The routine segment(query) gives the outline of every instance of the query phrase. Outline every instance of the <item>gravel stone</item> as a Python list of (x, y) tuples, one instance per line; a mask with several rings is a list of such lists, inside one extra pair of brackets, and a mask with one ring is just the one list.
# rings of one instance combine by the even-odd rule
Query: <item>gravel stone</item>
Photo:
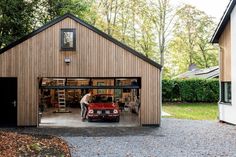
[(22, 132), (41, 134), (47, 134), (59, 136), (69, 143), (72, 157), (86, 157), (90, 156), (99, 157), (236, 157), (236, 126), (231, 125), (214, 121), (185, 120), (166, 118), (163, 117), (161, 127), (132, 127), (90, 128), (15, 128), (17, 129), (1, 128), (0, 130), (10, 130)]

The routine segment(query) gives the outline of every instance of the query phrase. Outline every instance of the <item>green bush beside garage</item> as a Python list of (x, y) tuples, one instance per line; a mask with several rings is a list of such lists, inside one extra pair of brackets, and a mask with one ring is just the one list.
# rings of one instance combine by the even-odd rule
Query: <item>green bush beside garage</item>
[(163, 102), (217, 102), (219, 99), (219, 80), (217, 79), (192, 79), (184, 80), (175, 79), (171, 80), (162, 80), (162, 96)]

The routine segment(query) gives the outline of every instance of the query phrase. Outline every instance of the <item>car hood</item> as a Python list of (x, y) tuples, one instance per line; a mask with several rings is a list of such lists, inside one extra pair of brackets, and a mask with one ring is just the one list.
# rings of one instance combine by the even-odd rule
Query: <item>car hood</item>
[(90, 103), (89, 105), (89, 109), (117, 109), (118, 108), (116, 104), (114, 103)]

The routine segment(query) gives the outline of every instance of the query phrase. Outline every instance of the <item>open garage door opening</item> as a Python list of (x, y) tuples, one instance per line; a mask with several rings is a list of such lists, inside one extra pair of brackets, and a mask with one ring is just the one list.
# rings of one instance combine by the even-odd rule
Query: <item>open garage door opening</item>
[[(140, 126), (141, 86), (141, 78), (134, 77), (134, 78), (128, 77), (130, 78), (39, 78), (39, 100), (40, 98), (39, 107), (39, 126), (46, 127), (84, 127), (125, 126)], [(90, 97), (87, 116), (87, 120), (83, 121), (81, 119), (81, 107), (80, 102), (83, 96), (90, 91), (94, 94)]]

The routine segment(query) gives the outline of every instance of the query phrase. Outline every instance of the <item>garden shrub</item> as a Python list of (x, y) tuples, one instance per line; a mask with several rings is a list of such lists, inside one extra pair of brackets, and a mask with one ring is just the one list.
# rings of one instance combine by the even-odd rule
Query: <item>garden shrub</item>
[(219, 81), (216, 79), (193, 79), (183, 80), (176, 79), (172, 80), (163, 80), (162, 83), (162, 98), (164, 102), (175, 102), (179, 101), (186, 102), (217, 102), (219, 98)]

